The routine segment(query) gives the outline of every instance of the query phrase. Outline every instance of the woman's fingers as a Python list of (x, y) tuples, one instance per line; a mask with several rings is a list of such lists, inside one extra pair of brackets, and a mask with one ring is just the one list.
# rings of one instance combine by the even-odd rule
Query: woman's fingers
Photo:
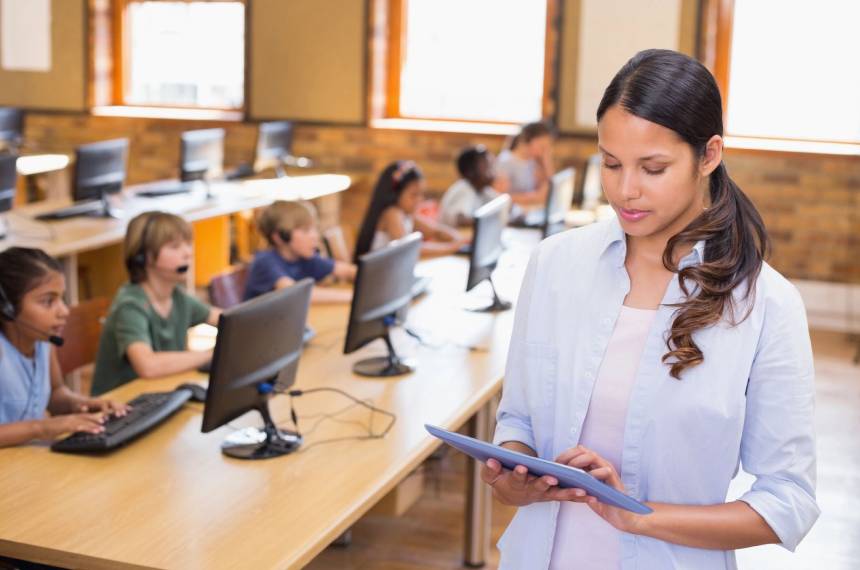
[(590, 451), (590, 450), (581, 445), (566, 450), (559, 455), (555, 460), (555, 462), (563, 464), (567, 464), (572, 459), (577, 456)]

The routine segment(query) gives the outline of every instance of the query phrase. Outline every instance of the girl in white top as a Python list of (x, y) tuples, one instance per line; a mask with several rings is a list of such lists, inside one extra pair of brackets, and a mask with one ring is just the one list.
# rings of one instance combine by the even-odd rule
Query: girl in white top
[(421, 232), (425, 240), (422, 245), (422, 255), (447, 255), (455, 252), (467, 243), (457, 230), (418, 214), (417, 210), (424, 196), (425, 181), (423, 175), (413, 161), (398, 161), (391, 164), (382, 172), (375, 188), (361, 227), (356, 245), (355, 259), (368, 252), (384, 247), (392, 241), (403, 237), (415, 231)]
[[(618, 218), (547, 238), (532, 256), (520, 294), (494, 440), (497, 445), (589, 471), (592, 476), (649, 505), (654, 512), (643, 516), (603, 503), (579, 489), (559, 489), (554, 477), (531, 477), (522, 465), (509, 472), (490, 459), (481, 474), (500, 502), (520, 507), (500, 542), (501, 569), (736, 569), (734, 550), (773, 542), (793, 551), (820, 515), (815, 499), (814, 372), (805, 311), (797, 290), (765, 262), (769, 241), (760, 214), (730, 178), (723, 162), (722, 100), (713, 76), (696, 60), (669, 50), (647, 50), (636, 55), (619, 71), (606, 90), (597, 111), (602, 186)], [(756, 481), (738, 500), (726, 502), (727, 489), (740, 464)]]

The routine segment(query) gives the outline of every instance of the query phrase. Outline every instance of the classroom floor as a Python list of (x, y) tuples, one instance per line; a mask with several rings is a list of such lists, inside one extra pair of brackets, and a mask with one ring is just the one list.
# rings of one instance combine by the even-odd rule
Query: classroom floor
[[(817, 375), (816, 423), (818, 442), (818, 500), (823, 514), (794, 555), (778, 546), (766, 546), (738, 551), (738, 561), (740, 569), (761, 570), (847, 570), (860, 567), (860, 367), (851, 364), (855, 347), (844, 334), (815, 331), (812, 335)], [(311, 570), (392, 570), (443, 569), (461, 568), (462, 552), (465, 460), (461, 454), (447, 453), (442, 458), (426, 463), (426, 485), (423, 497), (401, 518), (367, 516), (352, 529), (352, 544), (348, 548), (330, 547), (307, 567)], [(497, 541), (515, 511), (496, 503), (493, 507), (493, 545)], [(750, 484), (753, 478), (742, 473), (732, 484), (729, 496), (739, 496)], [(486, 568), (495, 569), (498, 563), (498, 553), (494, 547)]]

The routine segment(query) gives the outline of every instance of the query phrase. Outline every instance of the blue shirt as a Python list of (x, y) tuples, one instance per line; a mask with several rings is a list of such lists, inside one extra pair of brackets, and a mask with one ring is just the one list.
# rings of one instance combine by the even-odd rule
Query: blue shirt
[(269, 249), (256, 254), (249, 270), (244, 296), (245, 301), (274, 290), (276, 282), (283, 277), (287, 277), (295, 281), (310, 277), (317, 281), (322, 280), (333, 272), (335, 263), (332, 259), (322, 258), (318, 253), (310, 258), (301, 258), (296, 261), (285, 260), (275, 249)]
[(50, 374), (50, 346), (47, 342), (37, 341), (35, 347), (35, 353), (33, 358), (24, 357), (0, 331), (0, 423), (9, 423), (21, 421), (42, 419), (45, 415), (51, 393)]
[[(667, 305), (685, 299), (675, 275), (651, 327), (632, 389), (625, 426), (621, 465), (616, 465), (628, 494), (640, 500), (688, 505), (724, 504), (728, 487), (740, 464), (756, 481), (741, 498), (765, 519), (786, 549), (793, 550), (812, 527), (820, 512), (815, 499), (816, 456), (813, 427), (814, 377), (812, 353), (804, 307), (796, 288), (765, 263), (755, 284), (754, 299), (736, 311), (740, 317), (750, 308), (749, 316), (735, 327), (724, 320), (692, 335), (705, 356), (703, 364), (685, 370), (677, 381), (660, 359), (667, 351), (665, 340), (675, 309)], [(494, 442), (521, 441), (547, 460), (578, 444), (594, 383), (630, 282), (625, 266), (626, 240), (620, 224), (614, 219), (550, 237), (533, 253), (522, 287), (516, 314)], [(559, 502), (543, 502), (520, 508), (500, 541), (501, 569), (547, 569), (553, 549)], [(736, 569), (734, 552), (691, 548), (627, 533), (621, 535), (622, 569)], [(702, 263), (705, 243), (700, 241), (680, 266)]]

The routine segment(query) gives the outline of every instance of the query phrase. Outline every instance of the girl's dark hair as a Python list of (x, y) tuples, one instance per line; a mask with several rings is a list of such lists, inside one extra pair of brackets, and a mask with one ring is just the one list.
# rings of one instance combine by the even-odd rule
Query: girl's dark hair
[(553, 131), (545, 122), (533, 122), (522, 125), (520, 132), (509, 139), (507, 146), (508, 150), (513, 150), (521, 143), (527, 143), (542, 136), (553, 136)]
[(62, 273), (62, 267), (60, 263), (40, 249), (17, 247), (12, 247), (0, 253), (0, 285), (7, 301), (13, 306), (15, 316), (20, 312), (20, 305), (23, 298), (28, 292), (36, 287), (52, 272)]
[(359, 256), (367, 253), (370, 249), (379, 219), (385, 209), (396, 204), (401, 193), (409, 184), (423, 178), (423, 174), (416, 164), (410, 161), (397, 161), (388, 165), (382, 172), (377, 182), (362, 223), (356, 244), (354, 259), (357, 262)]
[[(668, 270), (678, 274), (679, 283), (687, 299), (678, 305), (666, 343), (668, 350), (662, 360), (671, 364), (671, 375), (678, 380), (683, 371), (704, 362), (704, 355), (693, 339), (693, 332), (718, 323), (726, 313), (732, 326), (742, 322), (750, 312), (736, 320), (733, 293), (738, 287), (744, 286), (742, 302), (754, 301), (755, 284), (770, 246), (763, 220), (750, 200), (729, 177), (723, 162), (710, 174), (710, 205), (682, 231), (670, 239), (663, 254), (663, 264)], [(629, 113), (672, 130), (691, 146), (697, 159), (703, 158), (707, 143), (714, 135), (723, 135), (722, 101), (718, 87), (711, 73), (695, 59), (674, 51), (653, 49), (639, 52), (624, 65), (607, 87), (597, 111), (597, 121), (616, 104)], [(704, 258), (701, 264), (680, 269), (673, 259), (676, 248), (701, 241), (706, 240)]]

